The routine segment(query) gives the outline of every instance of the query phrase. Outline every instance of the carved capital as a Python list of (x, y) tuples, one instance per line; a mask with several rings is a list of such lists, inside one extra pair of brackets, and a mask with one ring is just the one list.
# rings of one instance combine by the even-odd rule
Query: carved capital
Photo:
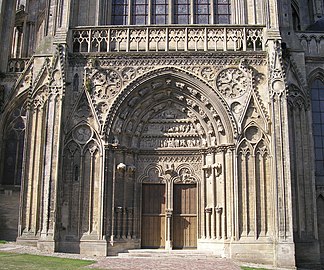
[(215, 173), (216, 177), (219, 177), (222, 173), (222, 164), (220, 163), (216, 163), (212, 165), (213, 169), (215, 169)]
[(210, 165), (204, 165), (202, 168), (208, 178), (211, 174), (212, 172), (212, 166)]
[(216, 206), (215, 209), (216, 213), (221, 215), (223, 211), (223, 208), (222, 207)]
[(212, 208), (210, 207), (206, 207), (205, 209), (205, 213), (210, 214), (212, 213)]
[(166, 213), (165, 211), (166, 215), (166, 217), (169, 218), (171, 218), (173, 213), (173, 209), (166, 209)]
[(119, 206), (115, 207), (115, 211), (118, 215), (118, 213), (123, 213), (124, 210), (122, 206)]
[(126, 166), (127, 168), (126, 164), (122, 163), (119, 163), (116, 168), (117, 171), (120, 172), (125, 172), (126, 170)]

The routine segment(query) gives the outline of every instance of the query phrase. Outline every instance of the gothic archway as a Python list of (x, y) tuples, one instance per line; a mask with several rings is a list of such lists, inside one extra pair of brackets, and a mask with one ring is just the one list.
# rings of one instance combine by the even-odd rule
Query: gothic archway
[[(236, 129), (233, 117), (217, 92), (198, 80), (179, 70), (170, 69), (153, 72), (138, 80), (127, 88), (118, 96), (109, 113), (105, 128), (105, 135), (108, 145), (106, 152), (106, 189), (111, 190), (113, 194), (105, 199), (106, 234), (115, 241), (126, 239), (141, 239), (141, 235), (143, 223), (141, 211), (147, 209), (141, 203), (147, 200), (141, 195), (151, 188), (168, 201), (158, 210), (164, 212), (154, 214), (163, 216), (164, 221), (158, 221), (159, 225), (171, 223), (176, 218), (176, 213), (179, 217), (183, 214), (171, 212), (175, 203), (182, 200), (172, 197), (183, 193), (183, 196), (192, 196), (194, 202), (192, 206), (193, 212), (188, 214), (187, 224), (192, 223), (195, 239), (178, 240), (177, 247), (186, 247), (186, 243), (192, 247), (197, 246), (197, 238), (206, 238), (206, 230), (208, 237), (216, 238), (216, 229), (209, 229), (216, 226), (215, 207), (207, 207), (205, 200), (206, 194), (205, 182), (212, 183), (220, 175), (222, 166), (218, 161), (222, 162), (229, 145), (233, 145)], [(165, 237), (165, 248), (172, 248), (172, 239), (171, 226), (165, 225), (165, 230), (160, 230)], [(209, 214), (205, 212), (206, 207), (211, 209)], [(157, 188), (161, 183), (164, 187)], [(160, 191), (165, 190), (164, 196)], [(217, 188), (211, 186), (212, 191)], [(162, 243), (157, 243), (157, 248)], [(213, 212), (213, 218), (209, 217)]]
[(18, 98), (15, 101), (8, 104), (0, 122), (1, 129), (0, 140), (0, 194), (0, 205), (6, 206), (0, 209), (0, 238), (9, 241), (14, 241), (17, 237), (17, 232), (19, 217), (19, 212), (21, 192), (23, 192), (23, 181), (24, 153), (27, 115), (25, 98)]

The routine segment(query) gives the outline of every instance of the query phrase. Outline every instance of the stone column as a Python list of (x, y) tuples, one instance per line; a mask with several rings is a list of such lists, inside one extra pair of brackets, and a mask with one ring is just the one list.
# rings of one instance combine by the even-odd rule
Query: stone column
[(166, 209), (166, 217), (167, 225), (166, 238), (165, 249), (168, 250), (172, 250), (173, 245), (172, 244), (172, 239), (171, 237), (172, 233), (171, 229), (172, 225), (172, 217), (173, 209)]
[(205, 208), (206, 220), (206, 237), (207, 239), (211, 239), (211, 222), (212, 208), (207, 208), (209, 207)]
[[(41, 181), (42, 183), (42, 205), (41, 230), (41, 236), (38, 242), (38, 247), (44, 250), (55, 251), (55, 230), (57, 206), (57, 192), (59, 173), (59, 164), (61, 136), (62, 116), (62, 99), (64, 91), (64, 59), (61, 58), (62, 62), (58, 60), (53, 66), (55, 76), (53, 76), (52, 81), (49, 87), (49, 95), (47, 103), (47, 111), (44, 134), (45, 136), (43, 155), (44, 165), (43, 173)], [(60, 57), (64, 56), (65, 48), (61, 47), (57, 47), (57, 53)]]
[[(39, 198), (40, 194), (39, 183), (39, 176), (42, 170), (42, 161), (40, 147), (43, 143), (41, 140), (42, 136), (43, 116), (43, 104), (33, 103), (28, 111), (26, 135), (25, 145), (28, 147), (25, 150), (25, 155), (22, 184), (21, 205), (20, 221), (19, 228), (20, 228), (18, 242), (34, 242), (38, 239), (37, 233), (39, 228), (38, 223), (38, 214), (40, 210)], [(33, 159), (29, 158), (33, 156)]]
[(222, 237), (222, 218), (223, 208), (221, 207), (215, 207), (216, 217), (216, 223), (217, 229), (216, 236), (219, 241)]
[(269, 52), (270, 77), (269, 81), (270, 103), (272, 127), (272, 150), (274, 163), (273, 164), (272, 178), (273, 180), (273, 198), (274, 220), (275, 252), (275, 257), (274, 262), (277, 267), (295, 267), (295, 248), (293, 240), (292, 213), (292, 202), (291, 185), (290, 164), (289, 151), (283, 149), (289, 149), (288, 124), (288, 117), (285, 75), (281, 57), (281, 45), (280, 40), (268, 40)]
[(12, 35), (13, 37), (12, 32), (14, 27), (15, 17), (16, 5), (16, 1), (12, 0), (0, 0), (0, 33), (1, 37), (0, 44), (1, 57), (0, 66), (0, 72), (6, 72), (7, 68), (8, 60), (10, 56), (11, 51)]

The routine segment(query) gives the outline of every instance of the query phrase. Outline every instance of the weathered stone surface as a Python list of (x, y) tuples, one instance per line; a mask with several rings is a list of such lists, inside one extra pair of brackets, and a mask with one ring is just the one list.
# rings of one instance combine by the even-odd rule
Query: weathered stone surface
[[(203, 18), (201, 14), (188, 14), (188, 24), (176, 24), (177, 13), (165, 21), (166, 25), (149, 25), (155, 22), (150, 8), (147, 25), (143, 25), (139, 16), (124, 15), (125, 25), (116, 27), (118, 18), (110, 12), (114, 2), (99, 0), (62, 1), (57, 4), (44, 1), (17, 1), (1, 0), (0, 5), (0, 45), (4, 58), (0, 60), (0, 200), (1, 234), (24, 244), (36, 245), (39, 249), (104, 256), (117, 254), (128, 249), (153, 248), (192, 248), (228, 258), (288, 268), (301, 267), (319, 267), (324, 252), (323, 199), (324, 172), (320, 166), (322, 151), (318, 144), (322, 131), (321, 122), (312, 119), (312, 109), (324, 111), (321, 96), (324, 75), (322, 54), (324, 35), (305, 30), (324, 13), (323, 3), (316, 1), (265, 1), (239, 0), (225, 1), (215, 8), (224, 11)], [(310, 89), (316, 83), (319, 93), (316, 100)], [(22, 195), (19, 200), (18, 186)]]

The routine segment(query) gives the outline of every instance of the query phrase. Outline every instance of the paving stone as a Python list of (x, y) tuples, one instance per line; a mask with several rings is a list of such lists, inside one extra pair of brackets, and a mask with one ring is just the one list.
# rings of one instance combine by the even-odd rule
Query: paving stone
[(199, 259), (199, 254), (193, 252), (191, 257), (190, 252), (185, 256), (181, 253), (182, 257), (178, 253), (172, 254), (172, 253), (167, 256), (159, 256), (159, 253), (152, 252), (154, 256), (148, 257), (132, 257), (134, 256), (126, 257), (119, 256), (113, 257), (100, 257), (100, 258), (89, 256), (83, 256), (78, 254), (58, 253), (50, 253), (40, 250), (35, 247), (18, 245), (14, 243), (7, 243), (9, 244), (0, 245), (0, 251), (31, 254), (76, 259), (85, 259), (96, 260), (97, 262), (89, 267), (92, 268), (97, 268), (113, 270), (143, 270), (141, 269), (149, 270), (153, 269), (168, 270), (176, 269), (187, 270), (196, 270), (200, 269), (207, 270), (240, 270), (239, 264), (230, 260), (221, 258), (202, 256)]

